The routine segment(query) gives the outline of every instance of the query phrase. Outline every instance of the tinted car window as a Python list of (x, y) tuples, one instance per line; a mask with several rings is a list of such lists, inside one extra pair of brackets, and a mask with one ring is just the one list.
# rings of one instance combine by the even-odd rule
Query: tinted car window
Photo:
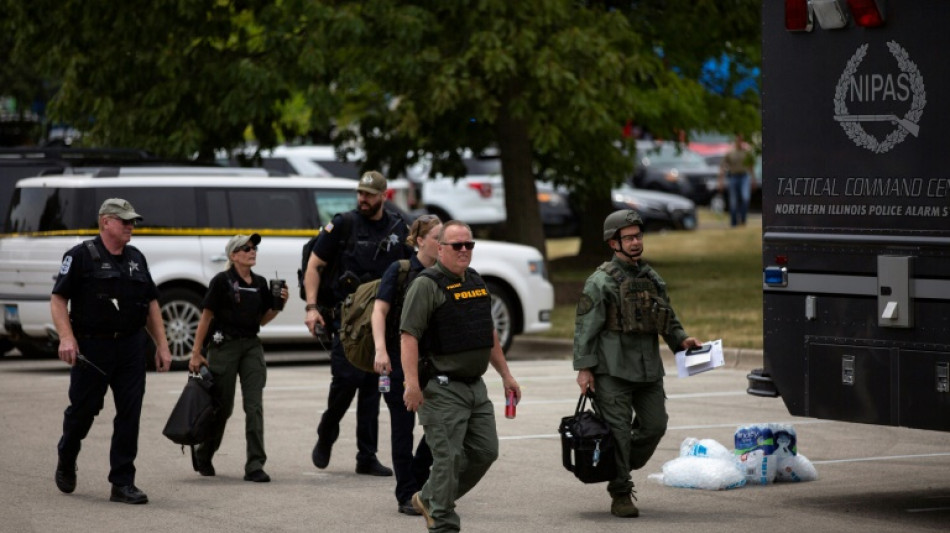
[(501, 175), (501, 167), (500, 158), (475, 158), (462, 160), (465, 166), (469, 175)]
[(300, 193), (295, 189), (274, 189), (270, 190), (248, 189), (241, 189), (227, 191), (228, 204), (231, 214), (232, 227), (243, 228), (279, 229), (306, 227), (305, 212), (302, 207)]
[(273, 170), (288, 174), (297, 174), (295, 169), (285, 158), (271, 157), (266, 158), (262, 158), (261, 166), (266, 169)]
[(313, 160), (313, 162), (319, 165), (328, 171), (332, 176), (353, 179), (359, 179), (361, 175), (359, 165), (351, 162), (347, 162), (320, 160)]
[(77, 202), (75, 200), (76, 190), (64, 189), (28, 188), (30, 189), (15, 189), (4, 228), (5, 232), (26, 232), (63, 230), (83, 227), (90, 228), (96, 228), (95, 213), (90, 214), (84, 225), (79, 225), (72, 211)]
[[(105, 199), (118, 197), (130, 201), (136, 212), (143, 216), (142, 225), (150, 227), (165, 227), (186, 228), (198, 226), (194, 193), (194, 189), (189, 187), (161, 188), (129, 187), (125, 188), (94, 188), (94, 203), (96, 211)], [(96, 216), (94, 211), (90, 216)]]

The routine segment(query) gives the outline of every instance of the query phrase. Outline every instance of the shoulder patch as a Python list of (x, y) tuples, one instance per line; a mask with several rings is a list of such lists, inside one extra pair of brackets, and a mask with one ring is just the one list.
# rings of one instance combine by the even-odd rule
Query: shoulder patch
[(334, 226), (332, 222), (330, 222), (324, 226), (324, 231), (326, 231), (328, 233), (332, 232)]
[(69, 272), (73, 258), (72, 256), (67, 256), (63, 258), (63, 262), (59, 271), (59, 275), (65, 275)]
[(578, 302), (576, 310), (576, 315), (583, 315), (591, 311), (593, 307), (593, 302), (591, 298), (586, 294), (582, 294)]

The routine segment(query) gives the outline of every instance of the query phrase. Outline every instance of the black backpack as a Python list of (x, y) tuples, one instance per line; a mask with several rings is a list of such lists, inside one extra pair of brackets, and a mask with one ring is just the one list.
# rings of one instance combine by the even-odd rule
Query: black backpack
[[(320, 285), (318, 293), (318, 305), (329, 307), (333, 306), (332, 298), (333, 292), (330, 281), (337, 277), (340, 263), (339, 256), (330, 259), (321, 277)], [(304, 284), (304, 280), (310, 257), (319, 234), (312, 237), (303, 245), (301, 259), (301, 267), (297, 270), (298, 279), (299, 297), (306, 302), (306, 292)], [(342, 214), (342, 223), (339, 230), (343, 232), (347, 250), (354, 245), (352, 228), (354, 212), (350, 211)]]

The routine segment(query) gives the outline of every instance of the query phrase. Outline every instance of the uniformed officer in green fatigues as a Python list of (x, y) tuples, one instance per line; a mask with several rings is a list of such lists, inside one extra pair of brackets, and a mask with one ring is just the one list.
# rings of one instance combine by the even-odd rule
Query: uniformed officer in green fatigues
[(596, 407), (611, 428), (616, 444), (617, 475), (606, 487), (612, 498), (611, 514), (621, 517), (637, 517), (639, 512), (631, 497), (634, 485), (629, 472), (643, 467), (653, 454), (667, 428), (668, 416), (665, 408), (664, 371), (659, 351), (658, 333), (674, 352), (701, 344), (687, 335), (670, 305), (665, 283), (655, 271), (641, 260), (643, 249), (642, 219), (635, 210), (621, 210), (610, 214), (604, 221), (604, 239), (615, 253), (609, 262), (602, 264), (587, 280), (576, 311), (573, 364), (582, 393), (589, 388), (596, 393)]
[(509, 371), (492, 319), (490, 295), (482, 278), (469, 266), (474, 246), (471, 229), (459, 221), (445, 222), (439, 236), (439, 258), (436, 265), (421, 272), (410, 286), (405, 297), (401, 319), (401, 359), (406, 381), (404, 397), (407, 409), (418, 412), (433, 459), (430, 477), (421, 490), (412, 496), (413, 507), (425, 517), (430, 532), (460, 531), (460, 519), (455, 510), (455, 502), (477, 484), (498, 456), (498, 444), (493, 405), (488, 396), (482, 376), (490, 363), (501, 376), (506, 393), (512, 391), (519, 400), (521, 396), (520, 387)]

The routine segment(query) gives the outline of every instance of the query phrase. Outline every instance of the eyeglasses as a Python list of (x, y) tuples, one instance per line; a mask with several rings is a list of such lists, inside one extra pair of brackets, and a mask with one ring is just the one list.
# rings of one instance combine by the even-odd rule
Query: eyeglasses
[(258, 247), (255, 245), (246, 245), (248, 244), (238, 247), (236, 251), (247, 252), (253, 251), (257, 251)]
[(117, 216), (112, 216), (114, 217), (109, 217), (120, 222), (125, 226), (135, 226), (137, 221), (135, 219), (127, 220), (121, 218)]
[(475, 242), (471, 241), (466, 241), (464, 242), (455, 242), (451, 243), (445, 242), (440, 242), (441, 245), (447, 245), (451, 246), (453, 250), (457, 251), (461, 251), (463, 247), (467, 250), (471, 250), (475, 247)]
[(642, 241), (644, 236), (642, 232), (641, 233), (629, 235), (620, 236), (620, 240), (626, 243), (637, 241), (637, 240)]

